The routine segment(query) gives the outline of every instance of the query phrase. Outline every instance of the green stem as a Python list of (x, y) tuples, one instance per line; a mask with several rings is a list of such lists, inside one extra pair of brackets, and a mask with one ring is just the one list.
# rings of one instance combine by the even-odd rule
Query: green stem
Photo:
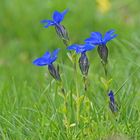
[(87, 79), (88, 81), (87, 76), (83, 76), (84, 89), (86, 93), (87, 90)]
[(64, 118), (65, 122), (68, 122), (67, 115), (68, 117), (68, 111), (67, 100), (67, 96), (63, 85), (62, 81), (58, 83), (58, 86), (61, 92), (63, 98), (65, 111), (66, 111), (64, 115)]
[(107, 80), (107, 73), (108, 75), (107, 70), (107, 64), (104, 64), (102, 63), (104, 70), (106, 78)]
[(77, 56), (75, 54), (74, 59), (74, 75), (75, 79), (76, 91), (77, 100), (76, 105), (76, 116), (77, 124), (79, 124), (79, 102), (78, 104), (79, 96), (78, 85), (77, 72), (77, 65), (76, 64), (77, 60)]

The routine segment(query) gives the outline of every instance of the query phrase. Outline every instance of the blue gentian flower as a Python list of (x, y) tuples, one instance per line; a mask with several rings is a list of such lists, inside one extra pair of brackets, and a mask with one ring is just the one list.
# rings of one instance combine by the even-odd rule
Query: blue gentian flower
[(48, 69), (50, 73), (56, 80), (60, 80), (60, 76), (58, 68), (56, 70), (53, 64), (54, 60), (55, 62), (58, 56), (58, 53), (60, 49), (57, 49), (53, 51), (52, 54), (50, 52), (46, 52), (42, 57), (38, 58), (37, 59), (33, 61), (33, 64), (37, 66), (46, 66), (47, 64), (48, 68)]
[(34, 64), (38, 66), (43, 66), (52, 64), (57, 58), (58, 53), (60, 49), (57, 49), (53, 51), (52, 54), (50, 52), (46, 52), (42, 57), (38, 58), (37, 59), (33, 61), (33, 65)]
[(118, 107), (116, 103), (114, 98), (114, 94), (112, 90), (111, 90), (108, 95), (110, 99), (109, 104), (109, 106), (112, 112), (114, 113), (118, 111)]
[(87, 43), (83, 45), (74, 44), (66, 48), (69, 50), (75, 50), (77, 54), (81, 53), (81, 57), (79, 59), (79, 66), (81, 71), (83, 75), (87, 76), (89, 68), (89, 63), (88, 59), (86, 55), (86, 51), (89, 51), (95, 48), (95, 46), (90, 44), (87, 44)]
[[(43, 20), (40, 22), (44, 24), (45, 22), (46, 25), (43, 27), (48, 28), (50, 26), (56, 26), (60, 24), (63, 20), (65, 16), (68, 11), (68, 9), (67, 9), (62, 12), (54, 11), (53, 16), (52, 14), (52, 19), (54, 20)], [(48, 24), (46, 24), (46, 23), (47, 23)]]
[(54, 11), (53, 16), (52, 14), (52, 19), (54, 20), (42, 20), (41, 23), (46, 24), (44, 27), (47, 28), (50, 26), (55, 26), (55, 29), (57, 34), (63, 41), (66, 46), (67, 44), (68, 39), (69, 41), (68, 33), (66, 29), (62, 24), (61, 26), (61, 23), (63, 20), (68, 11), (68, 9), (67, 9), (62, 12)]
[(101, 59), (101, 62), (105, 65), (107, 64), (108, 54), (108, 49), (106, 45), (108, 41), (109, 41), (115, 38), (116, 36), (117, 38), (117, 34), (114, 34), (115, 30), (110, 30), (106, 32), (103, 38), (102, 34), (99, 32), (93, 32), (91, 33), (91, 37), (86, 39), (85, 42), (88, 43), (95, 45), (98, 45), (98, 53)]
[(86, 39), (85, 41), (86, 43), (90, 43), (95, 45), (99, 45), (103, 46), (106, 45), (107, 42), (115, 38), (116, 36), (117, 38), (117, 34), (114, 34), (115, 30), (112, 29), (112, 30), (107, 31), (104, 36), (104, 38), (100, 32), (93, 32), (91, 33), (91, 37)]
[(68, 50), (75, 50), (77, 54), (80, 53), (86, 53), (84, 52), (89, 51), (95, 48), (95, 46), (88, 43), (87, 43), (83, 45), (75, 44), (72, 45), (67, 47)]

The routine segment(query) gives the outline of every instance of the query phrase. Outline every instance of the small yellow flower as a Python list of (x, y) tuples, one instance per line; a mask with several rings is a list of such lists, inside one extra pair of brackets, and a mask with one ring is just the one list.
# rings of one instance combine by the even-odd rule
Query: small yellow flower
[(98, 8), (101, 13), (105, 13), (109, 11), (111, 7), (111, 4), (109, 0), (97, 0)]

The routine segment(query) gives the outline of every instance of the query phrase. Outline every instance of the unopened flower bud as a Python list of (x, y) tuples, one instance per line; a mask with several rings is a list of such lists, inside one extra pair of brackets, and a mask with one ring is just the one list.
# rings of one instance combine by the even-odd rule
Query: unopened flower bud
[(54, 79), (60, 81), (61, 80), (59, 72), (59, 68), (58, 66), (56, 70), (53, 64), (49, 64), (51, 65), (48, 65), (48, 69), (50, 74), (51, 74)]
[(63, 41), (66, 46), (69, 45), (66, 43), (70, 40), (69, 39), (68, 33), (66, 29), (63, 25), (59, 24), (58, 23), (55, 27), (56, 32), (57, 34)]
[(110, 91), (108, 95), (110, 99), (109, 103), (109, 107), (113, 113), (118, 112), (118, 106), (116, 102), (115, 103), (114, 95), (113, 91)]
[(108, 54), (108, 47), (107, 49), (106, 45), (99, 45), (98, 48), (98, 53), (101, 59), (103, 64), (107, 64)]
[(81, 53), (81, 57), (79, 59), (79, 63), (80, 69), (83, 75), (87, 75), (88, 73), (89, 67), (89, 63), (88, 59), (86, 55), (86, 53)]

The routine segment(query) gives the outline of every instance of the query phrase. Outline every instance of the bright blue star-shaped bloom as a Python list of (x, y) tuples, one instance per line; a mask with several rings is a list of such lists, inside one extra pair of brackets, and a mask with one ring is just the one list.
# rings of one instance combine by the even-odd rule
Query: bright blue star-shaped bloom
[(46, 52), (42, 57), (38, 58), (32, 62), (34, 63), (32, 64), (39, 66), (43, 66), (48, 65), (48, 66), (52, 64), (57, 58), (58, 53), (60, 49), (58, 49), (54, 50), (51, 54), (50, 52)]
[(74, 44), (70, 46), (67, 47), (68, 50), (75, 50), (77, 54), (80, 53), (86, 53), (84, 52), (89, 51), (95, 48), (95, 46), (87, 43), (83, 45)]
[(100, 32), (93, 32), (91, 33), (91, 37), (86, 39), (85, 41), (86, 43), (90, 43), (96, 45), (106, 45), (107, 42), (115, 38), (116, 36), (117, 38), (117, 34), (114, 34), (115, 30), (112, 29), (112, 30), (107, 31), (104, 36), (104, 38)]
[[(42, 20), (41, 23), (46, 24), (44, 27), (46, 28), (48, 28), (49, 26), (56, 26), (59, 25), (63, 20), (67, 12), (68, 12), (68, 9), (65, 10), (63, 12), (54, 11), (53, 15), (52, 15), (52, 18), (53, 20)], [(47, 24), (46, 23), (47, 23)]]

